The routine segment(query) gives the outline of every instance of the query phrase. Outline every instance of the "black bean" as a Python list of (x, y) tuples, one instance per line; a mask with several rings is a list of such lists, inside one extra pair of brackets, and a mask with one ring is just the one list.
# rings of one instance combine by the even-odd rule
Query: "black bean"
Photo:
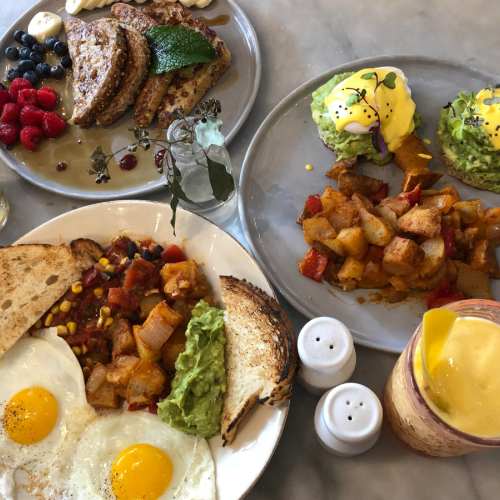
[(105, 282), (106, 282), (110, 280), (110, 275), (108, 273), (104, 272), (103, 271), (100, 275), (100, 278)]
[(161, 259), (161, 255), (164, 250), (164, 248), (160, 245), (157, 244), (154, 249), (153, 255), (155, 260), (159, 260)]
[(129, 241), (127, 245), (126, 252), (127, 250), (127, 255), (129, 259), (134, 259), (134, 257), (138, 250), (136, 245), (133, 241)]
[(143, 259), (149, 262), (152, 262), (153, 260), (153, 254), (148, 250), (150, 249), (144, 249), (141, 256)]
[(132, 265), (133, 259), (129, 259), (125, 262), (124, 267), (125, 268), (126, 268), (130, 267), (131, 263)]

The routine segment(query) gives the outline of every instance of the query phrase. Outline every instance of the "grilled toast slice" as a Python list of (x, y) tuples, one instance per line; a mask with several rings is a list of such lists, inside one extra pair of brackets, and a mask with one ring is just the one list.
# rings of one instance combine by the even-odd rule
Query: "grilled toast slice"
[(229, 276), (221, 276), (222, 297), (227, 313), (225, 328), (226, 340), (226, 356), (227, 390), (225, 394), (222, 412), (221, 432), (224, 446), (231, 443), (234, 439), (238, 425), (255, 402), (271, 406), (280, 404), (291, 396), (291, 386), (298, 368), (298, 355), (296, 337), (289, 320), (278, 302), (261, 290), (245, 281)]
[(74, 101), (73, 114), (69, 122), (87, 129), (94, 122), (98, 115), (108, 107), (121, 84), (123, 71), (127, 58), (127, 46), (125, 36), (121, 27), (116, 21), (109, 19), (100, 19), (87, 24), (77, 18), (68, 18), (64, 22), (70, 56), (73, 60), (73, 87)]
[(0, 357), (58, 300), (59, 300), (73, 283), (81, 279), (82, 272), (92, 266), (103, 254), (102, 248), (92, 240), (84, 239), (78, 239), (69, 244), (57, 245), (29, 244), (0, 248), (0, 311)]
[(127, 110), (130, 105), (134, 103), (135, 99), (140, 91), (147, 78), (147, 74), (150, 64), (150, 50), (146, 38), (142, 36), (140, 32), (133, 27), (123, 24), (122, 27), (127, 42), (128, 56), (127, 62), (124, 71), (124, 75), (120, 90), (114, 97), (106, 110), (97, 117), (97, 124), (105, 127), (110, 125), (117, 121)]

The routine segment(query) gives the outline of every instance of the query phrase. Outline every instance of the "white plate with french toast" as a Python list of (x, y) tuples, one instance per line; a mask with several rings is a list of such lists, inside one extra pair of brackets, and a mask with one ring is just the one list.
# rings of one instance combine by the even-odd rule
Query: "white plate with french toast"
[[(186, 114), (193, 112), (197, 104), (216, 98), (221, 104), (222, 131), (228, 145), (242, 126), (252, 108), (260, 84), (261, 64), (259, 45), (254, 29), (245, 14), (233, 0), (215, 0), (204, 8), (185, 7), (180, 3), (127, 2), (123, 4), (123, 13), (117, 3), (93, 2), (97, 7), (90, 10), (83, 8), (73, 15), (66, 12), (64, 0), (42, 0), (20, 17), (5, 33), (0, 43), (2, 53), (11, 46), (12, 60), (2, 58), (0, 69), (5, 88), (9, 91), (8, 71), (21, 68), (18, 73), (11, 73), (11, 79), (25, 76), (25, 70), (31, 70), (35, 89), (50, 87), (54, 89), (57, 99), (55, 106), (42, 100), (27, 103), (59, 116), (67, 122), (73, 117), (72, 123), (44, 133), (41, 140), (34, 131), (28, 140), (20, 133), (27, 124), (42, 127), (35, 115), (20, 121), (17, 114), (18, 129), (7, 143), (16, 140), (12, 145), (0, 144), (0, 159), (27, 180), (47, 190), (75, 198), (103, 200), (139, 195), (164, 189), (165, 179), (157, 172), (154, 153), (160, 149), (159, 144), (148, 151), (137, 148), (135, 169), (125, 170), (119, 161), (127, 154), (126, 147), (136, 141), (129, 127), (134, 125), (148, 130), (152, 138), (165, 139), (173, 110), (183, 108)], [(145, 32), (151, 26), (171, 24), (196, 31), (211, 43), (218, 52), (213, 64), (199, 63), (185, 72), (171, 71), (171, 80), (163, 79), (160, 85), (149, 74), (150, 62)], [(18, 29), (26, 33), (31, 20), (40, 12), (50, 12), (62, 18), (63, 25), (57, 37), (64, 45), (57, 52), (44, 45), (34, 56), (23, 43), (13, 38)], [(109, 164), (110, 182), (97, 184), (95, 175), (89, 175), (92, 153), (100, 145), (106, 155), (114, 154)], [(74, 68), (81, 67), (82, 61), (93, 71), (83, 68), (90, 78), (98, 80), (97, 90), (88, 86), (81, 92), (89, 97), (78, 117), (74, 97), (80, 105), (83, 99), (73, 84)], [(64, 20), (71, 17), (87, 24), (98, 21), (94, 32), (90, 28), (82, 35), (82, 25), (73, 30), (73, 42), (67, 39)], [(95, 38), (96, 33), (105, 33), (111, 48), (95, 53), (80, 40)], [(126, 62), (116, 54), (127, 52)], [(75, 61), (66, 60), (70, 54)]]
[[(245, 316), (244, 307), (252, 293), (261, 303), (254, 312), (256, 317), (269, 308), (269, 320), (262, 317), (259, 321), (289, 324), (287, 319), (275, 317), (278, 308), (271, 285), (252, 256), (227, 233), (203, 217), (178, 209), (176, 229), (177, 235), (173, 236), (170, 224), (171, 210), (168, 205), (152, 202), (130, 201), (116, 201), (85, 207), (53, 219), (27, 234), (15, 243), (29, 246), (19, 247), (19, 252), (29, 251), (43, 252), (48, 248), (54, 249), (53, 258), (61, 247), (41, 247), (35, 244), (61, 245), (82, 238), (87, 238), (106, 248), (111, 244), (116, 245), (120, 237), (130, 237), (132, 242), (146, 239), (164, 246), (177, 244), (189, 258), (195, 260), (208, 281), (216, 304), (222, 304), (230, 317), (226, 321), (226, 334), (228, 345), (233, 341), (227, 330), (240, 315)], [(238, 384), (238, 393), (252, 392), (249, 405), (253, 407), (242, 421), (240, 417), (247, 410), (235, 407), (236, 421), (230, 426), (231, 436), (225, 433), (226, 447), (220, 436), (211, 437), (208, 442), (215, 467), (215, 480), (217, 496), (220, 500), (232, 500), (242, 498), (255, 483), (271, 459), (284, 427), (289, 407), (289, 384), (283, 376), (274, 388), (268, 387), (262, 392), (249, 384), (248, 391)], [(267, 363), (263, 357), (265, 340), (260, 345), (259, 363), (254, 374), (248, 375), (253, 384), (262, 374), (262, 368)], [(78, 260), (86, 251), (97, 257), (95, 243), (79, 243)], [(295, 373), (297, 362), (296, 348), (285, 366), (289, 373)], [(244, 352), (251, 356), (252, 347), (247, 344), (229, 348), (238, 356)], [(42, 273), (47, 263), (37, 263), (32, 253), (31, 266)], [(53, 275), (51, 280), (42, 283), (45, 290), (58, 280)], [(291, 344), (284, 340), (281, 350), (286, 351)], [(238, 289), (246, 290), (249, 294), (238, 295)], [(219, 283), (220, 276), (232, 276)], [(124, 412), (129, 419), (135, 412)], [(13, 297), (12, 307), (16, 307), (17, 299)], [(66, 279), (66, 269), (59, 279)], [(21, 348), (15, 343), (13, 350)], [(252, 404), (256, 401), (269, 404)], [(169, 428), (168, 423), (158, 423)], [(45, 324), (47, 316), (41, 317)], [(9, 357), (10, 348), (4, 356)], [(55, 268), (52, 274), (59, 275)], [(237, 425), (237, 435), (233, 432)], [(69, 263), (73, 258), (67, 257)], [(32, 288), (30, 294), (36, 293)]]

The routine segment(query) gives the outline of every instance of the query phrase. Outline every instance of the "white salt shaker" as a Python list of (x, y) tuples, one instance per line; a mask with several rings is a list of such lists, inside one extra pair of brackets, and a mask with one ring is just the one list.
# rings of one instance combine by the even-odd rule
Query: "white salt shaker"
[(316, 409), (314, 420), (316, 434), (321, 445), (328, 451), (333, 454), (344, 457), (353, 456), (364, 452), (371, 448), (379, 438), (381, 431), (383, 412), (381, 404), (377, 396), (369, 389), (362, 385), (354, 383), (346, 383), (332, 389), (321, 398)]
[(356, 355), (351, 334), (347, 327), (336, 319), (328, 317), (319, 317), (308, 322), (301, 330), (298, 340), (298, 351), (301, 362), (301, 367), (298, 374), (298, 380), (302, 387), (313, 394), (322, 395), (330, 389), (349, 380), (355, 368), (356, 362)]

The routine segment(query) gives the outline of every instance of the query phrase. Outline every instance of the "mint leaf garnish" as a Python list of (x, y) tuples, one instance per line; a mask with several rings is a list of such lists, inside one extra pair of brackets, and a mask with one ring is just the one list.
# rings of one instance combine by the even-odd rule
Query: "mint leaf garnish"
[(152, 54), (152, 64), (149, 73), (150, 77), (187, 66), (196, 63), (203, 63), (213, 61), (217, 59), (217, 52), (210, 42), (202, 35), (195, 30), (179, 26), (154, 26), (145, 33), (149, 41)]

